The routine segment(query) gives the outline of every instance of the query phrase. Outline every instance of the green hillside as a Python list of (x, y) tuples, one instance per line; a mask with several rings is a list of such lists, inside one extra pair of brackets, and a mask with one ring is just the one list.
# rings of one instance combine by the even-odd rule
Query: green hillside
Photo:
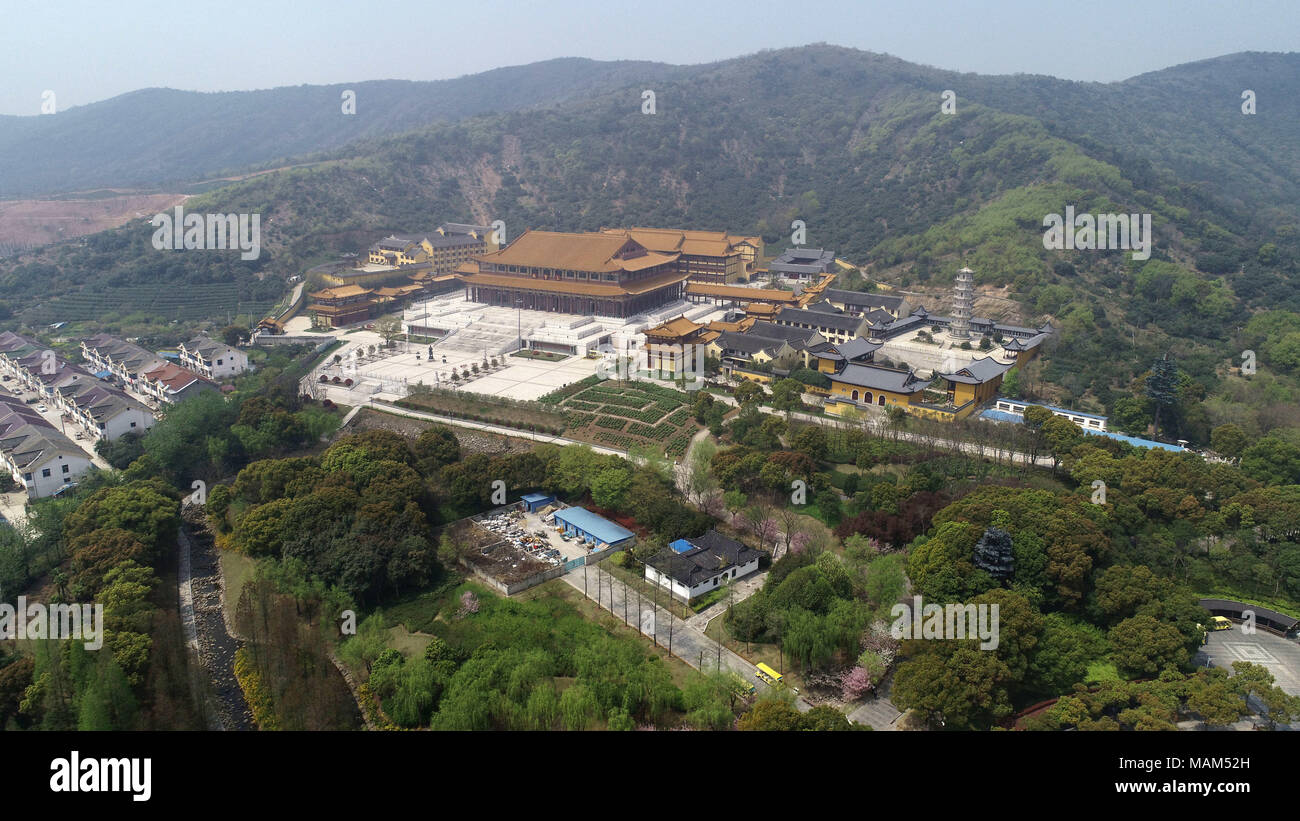
[[(0, 116), (0, 198), (31, 197), (104, 187), (127, 187), (189, 192), (202, 190), (202, 179), (258, 167), (277, 167), (302, 154), (342, 146), (358, 139), (397, 133), (434, 122), (551, 104), (636, 81), (670, 75), (672, 66), (636, 61), (599, 62), (572, 57), (434, 82), (374, 81), (320, 86), (283, 87), (270, 90), (204, 93), (155, 88), (136, 91), (107, 100), (41, 116)], [(343, 114), (343, 91), (355, 92), (355, 115)]]
[[(1170, 431), (1204, 443), (1212, 426), (1231, 418), (1260, 434), (1280, 424), (1264, 407), (1297, 401), (1289, 358), (1287, 314), (1263, 336), (1245, 330), (1252, 314), (1264, 308), (1300, 312), (1294, 283), (1300, 254), (1300, 196), (1297, 191), (1300, 55), (1243, 54), (1177, 67), (1114, 84), (1084, 84), (1034, 76), (981, 77), (916, 66), (887, 56), (816, 45), (693, 67), (550, 107), (467, 118), (309, 156), (314, 165), (268, 174), (191, 199), (190, 210), (262, 213), (264, 251), (259, 261), (241, 262), (236, 253), (167, 253), (149, 247), (150, 227), (139, 224), (54, 247), (4, 265), (0, 282), (19, 321), (35, 324), (63, 320), (67, 299), (126, 286), (167, 288), (225, 283), (245, 303), (277, 299), (285, 277), (342, 251), (359, 251), (385, 230), (426, 230), (441, 220), (505, 221), (511, 238), (528, 227), (569, 230), (628, 224), (757, 231), (782, 248), (793, 218), (807, 222), (809, 245), (832, 248), (874, 277), (921, 294), (939, 307), (958, 266), (971, 265), (981, 286), (1000, 287), (1011, 299), (1000, 318), (1055, 322), (1062, 330), (1060, 344), (1021, 383), (1042, 397), (1108, 413), (1140, 399), (1135, 384), (1154, 360), (1170, 352), (1196, 387)], [(1048, 251), (1042, 246), (1043, 217), (1071, 205), (1079, 211), (1153, 214), (1155, 245), (1150, 261), (1135, 260), (1125, 251)], [(1235, 389), (1224, 368), (1252, 343), (1263, 346), (1263, 366), (1280, 381), (1267, 397), (1231, 399), (1221, 408), (1199, 400)], [(1258, 93), (1259, 114), (1242, 115), (1239, 94), (1246, 87)], [(940, 93), (957, 92), (956, 114), (940, 113)], [(657, 113), (641, 113), (643, 88), (656, 91)]]

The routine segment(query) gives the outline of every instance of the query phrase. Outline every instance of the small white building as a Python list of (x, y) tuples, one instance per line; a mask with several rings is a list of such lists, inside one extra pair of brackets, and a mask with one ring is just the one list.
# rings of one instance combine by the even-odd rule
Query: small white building
[(687, 602), (714, 589), (758, 570), (760, 552), (725, 536), (714, 530), (710, 530), (702, 536), (673, 542), (668, 549), (652, 558), (645, 566), (645, 579), (669, 591), (673, 597)]
[(218, 342), (206, 336), (199, 336), (178, 346), (180, 365), (209, 379), (218, 380), (234, 376), (250, 370), (249, 360), (246, 353), (222, 342)]
[(1108, 430), (1107, 423), (1108, 417), (1075, 411), (1038, 403), (997, 397), (994, 410), (1018, 415), (1022, 417), (1028, 406), (1037, 405), (1045, 408), (1055, 415), (1067, 419), (1082, 428), (1088, 430), (1104, 432)]

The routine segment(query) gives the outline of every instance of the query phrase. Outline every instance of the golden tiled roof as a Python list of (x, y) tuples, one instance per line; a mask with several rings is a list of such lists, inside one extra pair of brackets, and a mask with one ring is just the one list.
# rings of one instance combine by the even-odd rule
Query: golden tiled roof
[(636, 271), (674, 261), (678, 255), (652, 252), (624, 259), (615, 257), (630, 242), (636, 242), (625, 234), (545, 232), (529, 230), (503, 249), (482, 254), (477, 257), (481, 262), (499, 265), (514, 265), (594, 272)]
[(372, 291), (357, 285), (347, 285), (334, 288), (328, 288), (321, 291), (309, 294), (310, 298), (315, 299), (334, 299), (371, 294)]
[(799, 298), (791, 292), (775, 290), (692, 282), (687, 285), (687, 293), (696, 295), (721, 297), (743, 301), (766, 302), (789, 304), (795, 304)]
[(686, 279), (686, 273), (670, 272), (621, 286), (616, 284), (576, 280), (535, 279), (528, 277), (503, 274), (474, 273), (470, 274), (457, 273), (457, 278), (467, 285), (476, 285), (564, 293), (579, 296), (623, 296), (645, 293)]
[(668, 337), (682, 337), (696, 332), (703, 326), (681, 316), (644, 331), (647, 336)]

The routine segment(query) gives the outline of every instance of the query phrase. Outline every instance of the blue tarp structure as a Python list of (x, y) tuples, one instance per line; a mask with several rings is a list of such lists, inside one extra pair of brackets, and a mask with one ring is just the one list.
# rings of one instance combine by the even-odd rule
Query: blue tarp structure
[(1138, 447), (1151, 448), (1157, 448), (1177, 452), (1181, 452), (1185, 449), (1178, 445), (1165, 443), (1143, 439), (1109, 431), (1097, 431), (1084, 429), (1085, 433), (1107, 437), (1119, 440)]
[(561, 523), (566, 532), (577, 536), (588, 542), (593, 542), (598, 545), (616, 545), (634, 538), (634, 533), (608, 520), (581, 507), (571, 507), (557, 511), (554, 515), (557, 522)]
[(679, 539), (669, 544), (669, 546), (675, 553), (683, 553), (688, 551), (694, 549), (694, 545), (686, 539)]

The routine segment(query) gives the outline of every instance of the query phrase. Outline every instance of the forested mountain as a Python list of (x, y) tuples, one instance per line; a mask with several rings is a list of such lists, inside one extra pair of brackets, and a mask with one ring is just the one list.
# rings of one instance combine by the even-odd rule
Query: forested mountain
[[(161, 88), (145, 89), (45, 116), (0, 116), (0, 197), (26, 197), (105, 187), (140, 187), (187, 191), (203, 179), (256, 166), (275, 167), (305, 153), (335, 148), (362, 138), (402, 132), (434, 122), (551, 104), (588, 93), (673, 74), (677, 70), (667, 65), (633, 61), (601, 62), (577, 58), (562, 58), (520, 67), (503, 68), (450, 80), (430, 82), (375, 81), (319, 86), (308, 85), (253, 91), (203, 93)], [(343, 114), (343, 91), (355, 92), (355, 115)]]
[[(1286, 316), (1242, 335), (1252, 312), (1261, 308), (1300, 310), (1295, 287), (1299, 239), (1300, 55), (1242, 54), (1181, 66), (1112, 84), (1078, 83), (1033, 76), (980, 77), (914, 65), (891, 57), (821, 45), (672, 70), (653, 65), (618, 89), (548, 107), (467, 118), (306, 157), (315, 164), (232, 184), (189, 201), (190, 210), (262, 213), (263, 257), (242, 263), (235, 253), (164, 253), (149, 247), (150, 227), (138, 224), (48, 249), (0, 268), (0, 283), (20, 319), (31, 323), (92, 318), (114, 288), (227, 287), (245, 301), (275, 299), (286, 276), (342, 251), (359, 251), (385, 230), (425, 230), (443, 220), (505, 221), (511, 238), (527, 227), (567, 230), (631, 224), (755, 231), (783, 246), (792, 218), (807, 221), (809, 245), (829, 247), (891, 284), (943, 294), (961, 263), (976, 269), (978, 285), (1012, 298), (1009, 316), (1057, 322), (1064, 342), (1047, 359), (1042, 397), (1110, 412), (1153, 360), (1172, 352), (1186, 374), (1212, 395), (1222, 387), (1224, 365), (1253, 344), (1262, 350), (1265, 367), (1293, 371), (1284, 340), (1300, 330)], [(1080, 212), (1152, 213), (1155, 245), (1150, 260), (1136, 260), (1126, 251), (1047, 251), (1043, 245), (1043, 218), (1069, 206)], [(1175, 423), (1193, 440), (1204, 441), (1216, 421), (1199, 409)], [(1260, 402), (1295, 405), (1295, 383), (1288, 381)], [(1258, 114), (1243, 114), (1241, 91), (1254, 90)], [(656, 113), (642, 114), (642, 89), (655, 90)], [(956, 114), (941, 113), (941, 93), (956, 93)], [(1258, 433), (1279, 423), (1241, 418)]]

